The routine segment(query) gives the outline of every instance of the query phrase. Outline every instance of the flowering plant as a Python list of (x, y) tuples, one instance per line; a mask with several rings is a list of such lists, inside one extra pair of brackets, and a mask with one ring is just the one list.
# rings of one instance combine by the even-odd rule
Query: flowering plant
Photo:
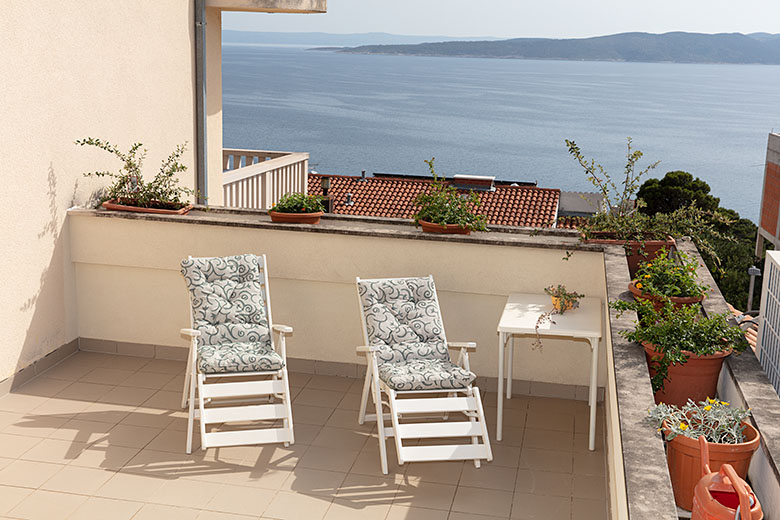
[(698, 266), (696, 261), (686, 254), (678, 251), (676, 255), (677, 260), (669, 257), (666, 250), (662, 249), (654, 260), (647, 262), (641, 262), (637, 271), (635, 286), (644, 293), (658, 297), (696, 297), (702, 295), (710, 288), (706, 285), (698, 282), (696, 271)]
[(533, 348), (542, 348), (541, 336), (539, 333), (539, 327), (547, 321), (553, 324), (552, 316), (555, 314), (563, 315), (566, 311), (579, 307), (579, 299), (583, 298), (584, 294), (573, 292), (569, 292), (564, 285), (560, 284), (556, 286), (547, 286), (544, 290), (553, 300), (553, 310), (542, 313), (539, 317), (535, 327), (536, 339), (532, 344)]
[(721, 400), (708, 398), (706, 401), (702, 401), (697, 404), (690, 400), (681, 408), (663, 403), (659, 404), (648, 410), (648, 420), (652, 422), (659, 431), (666, 430), (666, 437), (669, 441), (678, 435), (696, 439), (703, 434), (708, 442), (723, 444), (737, 444), (745, 441), (744, 434), (745, 426), (742, 424), (751, 412), (742, 408), (731, 407), (729, 403)]

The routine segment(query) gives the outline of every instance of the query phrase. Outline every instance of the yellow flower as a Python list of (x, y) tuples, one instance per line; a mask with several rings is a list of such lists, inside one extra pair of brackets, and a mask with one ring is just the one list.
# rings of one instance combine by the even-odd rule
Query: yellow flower
[(645, 277), (643, 278), (647, 279), (651, 277), (651, 276), (652, 275), (648, 274), (643, 276)]
[(712, 409), (712, 406), (710, 405), (708, 405), (703, 408), (706, 411), (708, 411)]
[(723, 401), (720, 402), (720, 403), (725, 406), (729, 406), (730, 404), (730, 403)]
[(718, 401), (715, 399), (708, 398), (707, 401), (712, 404), (716, 403)]
[(688, 426), (686, 423), (681, 423), (679, 426), (680, 429), (684, 431), (685, 430), (687, 430)]
[(642, 288), (642, 284), (638, 282), (637, 284), (636, 282), (636, 288), (640, 289)]

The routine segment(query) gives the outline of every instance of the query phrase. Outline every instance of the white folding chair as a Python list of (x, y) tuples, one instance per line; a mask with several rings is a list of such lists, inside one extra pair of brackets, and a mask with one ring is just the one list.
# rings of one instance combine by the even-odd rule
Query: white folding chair
[[(357, 286), (365, 345), (357, 348), (357, 352), (368, 354), (368, 364), (358, 422), (377, 420), (382, 473), (388, 474), (386, 446), (386, 437), (394, 437), (399, 464), (415, 461), (472, 460), (478, 469), (481, 459), (493, 460), (479, 389), (472, 383), (476, 376), (470, 371), (468, 351), (477, 348), (475, 343), (447, 343), (433, 277), (420, 278), (405, 278), (357, 280)], [(449, 347), (460, 351), (457, 365), (450, 360)], [(373, 398), (376, 413), (367, 414), (369, 392)], [(418, 445), (405, 445), (404, 440), (429, 439)], [(466, 420), (450, 421), (449, 413)], [(391, 426), (385, 427), (385, 420), (390, 420)]]
[[(182, 407), (189, 408), (186, 453), (191, 454), (194, 419), (200, 419), (201, 448), (282, 442), (286, 446), (294, 442), (293, 426), (286, 358), (286, 336), (292, 335), (292, 328), (284, 325), (273, 325), (265, 256), (247, 255), (207, 258), (189, 258), (182, 261), (181, 268), (189, 293), (191, 305), (191, 328), (181, 330), (181, 334), (190, 338), (190, 349), (185, 377)], [(216, 425), (215, 431), (209, 431), (209, 424)], [(245, 423), (231, 428), (231, 423)], [(274, 341), (274, 335), (278, 335), (278, 343)]]

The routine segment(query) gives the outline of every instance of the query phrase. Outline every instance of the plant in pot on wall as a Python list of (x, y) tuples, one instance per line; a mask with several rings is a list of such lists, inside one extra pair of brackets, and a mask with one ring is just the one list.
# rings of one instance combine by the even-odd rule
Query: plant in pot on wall
[(625, 301), (620, 300), (609, 304), (621, 313), (627, 310), (637, 311), (638, 317), (634, 331), (620, 331), (627, 340), (639, 343), (644, 347), (656, 403), (662, 402), (682, 406), (690, 399), (700, 401), (716, 393), (718, 377), (724, 359), (733, 352), (743, 352), (748, 345), (743, 332), (739, 327), (729, 323), (730, 314), (715, 314), (705, 317), (700, 315), (700, 306), (694, 305), (675, 308), (671, 301), (667, 300), (658, 312), (649, 300)]
[(291, 223), (317, 224), (324, 213), (324, 207), (322, 203), (322, 197), (318, 195), (299, 193), (289, 193), (282, 196), (277, 204), (274, 205), (269, 212), (272, 222)]
[(661, 403), (650, 409), (648, 418), (664, 436), (667, 443), (667, 459), (676, 502), (679, 507), (688, 510), (692, 509), (694, 489), (701, 476), (701, 459), (698, 438), (702, 434), (708, 442), (711, 471), (718, 471), (721, 465), (727, 463), (733, 466), (742, 479), (746, 477), (752, 455), (760, 444), (760, 433), (747, 421), (750, 411), (731, 406), (728, 402), (707, 398), (697, 404), (690, 400), (681, 407)]
[(555, 314), (563, 315), (568, 311), (579, 307), (579, 300), (585, 296), (575, 292), (571, 292), (566, 289), (565, 285), (560, 284), (556, 286), (551, 285), (543, 290), (551, 297), (552, 309), (540, 315), (535, 325), (536, 338), (532, 344), (532, 348), (536, 349), (542, 347), (541, 336), (538, 329), (547, 322), (555, 324), (552, 318)]
[(141, 143), (134, 143), (126, 154), (107, 141), (89, 137), (74, 142), (81, 146), (94, 146), (110, 153), (122, 161), (123, 165), (118, 173), (107, 171), (87, 172), (84, 176), (111, 177), (114, 181), (105, 191), (101, 199), (102, 205), (105, 209), (138, 212), (170, 214), (185, 214), (193, 207), (185, 199), (189, 196), (197, 195), (196, 191), (179, 185), (176, 175), (188, 170), (180, 161), (186, 149), (186, 143), (178, 146), (162, 163), (159, 171), (151, 181), (144, 181), (141, 170), (147, 152)]
[(712, 245), (714, 239), (731, 239), (716, 230), (716, 225), (729, 224), (729, 220), (723, 213), (706, 211), (693, 204), (670, 213), (658, 213), (652, 216), (641, 212), (645, 202), (636, 198), (641, 178), (656, 168), (659, 162), (651, 163), (640, 171), (635, 170), (637, 163), (643, 156), (642, 152), (632, 148), (632, 139), (628, 136), (624, 177), (619, 186), (605, 169), (593, 159), (586, 159), (578, 145), (569, 139), (565, 141), (569, 152), (583, 168), (587, 178), (597, 189), (603, 200), (603, 205), (593, 217), (582, 221), (578, 228), (582, 240), (586, 242), (621, 245), (625, 248), (631, 277), (635, 276), (640, 260), (654, 260), (662, 249), (670, 250), (675, 244), (674, 239), (689, 236), (700, 251), (709, 255), (719, 264), (719, 259)]
[(446, 185), (443, 178), (437, 176), (434, 167), (434, 158), (425, 161), (434, 179), (428, 192), (421, 193), (415, 198), (415, 203), (418, 208), (417, 213), (413, 215), (415, 226), (421, 226), (424, 232), (455, 234), (468, 234), (472, 231), (487, 231), (487, 217), (476, 213), (480, 203), (479, 197), (471, 190), (468, 195), (461, 195), (455, 187)]
[(631, 281), (628, 287), (635, 299), (650, 300), (657, 311), (661, 310), (666, 299), (670, 299), (675, 308), (679, 308), (685, 305), (693, 305), (702, 301), (709, 287), (705, 284), (699, 283), (697, 273), (698, 263), (687, 254), (676, 251), (675, 258), (671, 258), (665, 249), (661, 249), (654, 260), (640, 262), (635, 279)]

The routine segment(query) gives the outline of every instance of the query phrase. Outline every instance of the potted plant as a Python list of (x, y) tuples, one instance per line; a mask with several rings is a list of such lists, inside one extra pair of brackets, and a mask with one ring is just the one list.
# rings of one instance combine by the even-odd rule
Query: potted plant
[(679, 507), (688, 510), (692, 509), (694, 489), (701, 476), (701, 459), (698, 439), (702, 434), (708, 442), (711, 471), (718, 471), (722, 464), (730, 463), (741, 478), (746, 478), (748, 469), (752, 455), (760, 445), (760, 433), (746, 420), (751, 411), (731, 406), (727, 402), (716, 399), (706, 398), (697, 404), (690, 400), (681, 407), (661, 403), (650, 409), (648, 418), (664, 436), (667, 443), (667, 460), (676, 502)]
[(657, 311), (649, 300), (639, 300), (628, 302), (621, 300), (610, 304), (620, 312), (630, 309), (637, 311), (638, 319), (634, 331), (621, 331), (621, 335), (630, 341), (638, 342), (644, 347), (656, 403), (662, 402), (682, 406), (690, 399), (700, 401), (711, 395), (715, 395), (719, 373), (724, 359), (733, 352), (743, 352), (747, 347), (747, 342), (741, 329), (729, 323), (730, 314), (716, 314), (706, 317), (700, 316), (700, 306), (686, 306), (676, 309), (670, 300), (665, 301), (661, 311)]
[(479, 197), (471, 190), (468, 195), (462, 196), (455, 187), (445, 184), (444, 179), (437, 176), (434, 167), (434, 157), (429, 161), (425, 161), (434, 179), (429, 190), (418, 195), (414, 201), (419, 210), (413, 215), (415, 226), (421, 226), (424, 232), (455, 234), (468, 234), (472, 231), (487, 231), (487, 217), (475, 213), (480, 204)]
[(289, 193), (282, 196), (277, 204), (274, 205), (269, 212), (272, 222), (289, 223), (317, 224), (324, 213), (324, 207), (322, 203), (322, 197), (318, 195), (299, 193)]
[(593, 159), (587, 160), (576, 143), (567, 139), (566, 144), (570, 153), (583, 168), (588, 179), (597, 189), (603, 200), (603, 205), (592, 218), (583, 220), (577, 228), (584, 242), (622, 245), (625, 249), (631, 278), (635, 276), (640, 260), (654, 260), (662, 249), (670, 250), (675, 244), (674, 239), (686, 236), (690, 237), (700, 251), (709, 255), (718, 263), (719, 259), (711, 244), (713, 239), (729, 239), (716, 229), (716, 225), (728, 223), (729, 219), (721, 213), (705, 211), (693, 204), (670, 213), (660, 213), (650, 216), (641, 212), (644, 202), (636, 197), (641, 178), (657, 167), (658, 161), (650, 164), (640, 171), (636, 171), (636, 165), (643, 155), (641, 151), (632, 149), (632, 139), (628, 137), (624, 177), (619, 186), (605, 169)]
[(163, 214), (186, 214), (193, 206), (184, 200), (187, 196), (196, 195), (195, 191), (179, 185), (176, 175), (188, 169), (180, 161), (186, 147), (186, 143), (178, 146), (162, 163), (159, 171), (151, 181), (144, 181), (141, 171), (146, 152), (141, 143), (134, 143), (126, 154), (108, 141), (89, 137), (74, 142), (81, 146), (94, 146), (110, 153), (122, 161), (123, 165), (118, 173), (107, 171), (87, 172), (84, 176), (111, 177), (114, 181), (105, 191), (101, 199), (104, 209)]
[(565, 312), (579, 307), (579, 300), (585, 296), (575, 292), (571, 292), (566, 289), (565, 285), (560, 284), (556, 286), (550, 285), (543, 290), (551, 297), (552, 305), (552, 309), (540, 315), (535, 326), (536, 338), (532, 345), (533, 348), (542, 348), (541, 336), (539, 333), (539, 329), (546, 321), (555, 324), (551, 316), (558, 314), (562, 316)]
[(693, 305), (702, 301), (709, 287), (704, 284), (698, 282), (697, 270), (698, 264), (687, 254), (680, 252), (675, 253), (676, 258), (671, 258), (665, 248), (661, 249), (654, 260), (640, 262), (635, 279), (630, 282), (628, 287), (635, 299), (650, 300), (657, 311), (661, 309), (666, 299), (670, 299), (676, 309), (684, 305)]

